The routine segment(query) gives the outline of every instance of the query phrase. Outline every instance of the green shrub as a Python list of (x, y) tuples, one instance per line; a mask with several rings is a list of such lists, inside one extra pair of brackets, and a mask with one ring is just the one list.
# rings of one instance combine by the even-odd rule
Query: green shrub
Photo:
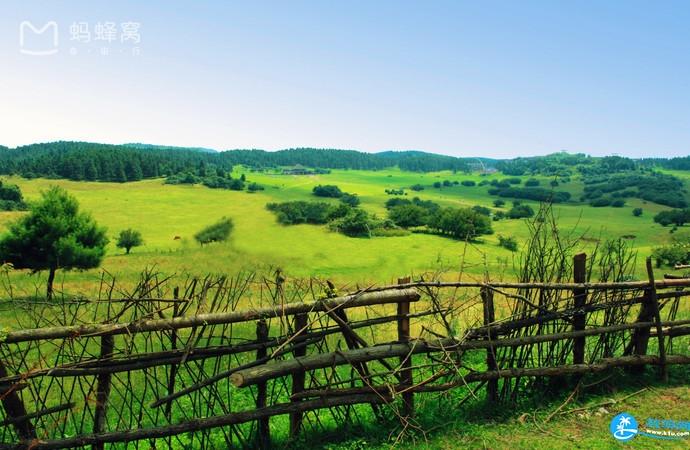
[(312, 192), (316, 196), (323, 197), (336, 198), (340, 198), (343, 194), (339, 187), (334, 185), (318, 185), (313, 188)]
[(518, 245), (517, 241), (514, 237), (510, 236), (511, 237), (507, 237), (500, 235), (498, 236), (499, 242), (499, 246), (500, 246), (509, 250), (513, 252), (517, 251), (518, 247)]
[(195, 240), (201, 244), (202, 246), (213, 242), (217, 242), (226, 241), (229, 237), (234, 227), (233, 221), (229, 218), (224, 217), (217, 222), (203, 229), (194, 235)]

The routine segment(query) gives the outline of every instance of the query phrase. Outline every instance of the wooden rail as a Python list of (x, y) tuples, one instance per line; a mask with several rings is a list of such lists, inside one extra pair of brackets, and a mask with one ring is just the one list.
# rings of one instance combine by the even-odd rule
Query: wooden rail
[[(120, 323), (73, 325), (12, 331), (3, 335), (0, 345), (0, 395), (4, 411), (0, 427), (12, 427), (16, 442), (0, 442), (0, 448), (54, 449), (90, 446), (98, 450), (108, 444), (169, 438), (185, 433), (223, 427), (243, 445), (264, 448), (271, 447), (271, 416), (289, 415), (289, 436), (294, 437), (311, 426), (307, 411), (324, 410), (336, 417), (349, 415), (354, 405), (368, 405), (378, 418), (385, 407), (396, 407), (396, 414), (407, 425), (415, 420), (415, 395), (449, 391), (476, 382), (475, 387), (486, 386), (487, 402), (502, 402), (502, 389), (510, 379), (572, 376), (579, 377), (621, 367), (639, 371), (650, 365), (659, 367), (661, 380), (667, 379), (669, 366), (690, 364), (690, 355), (676, 352), (689, 346), (671, 346), (672, 340), (690, 336), (690, 315), (675, 317), (678, 306), (690, 295), (690, 279), (655, 280), (649, 261), (646, 281), (588, 283), (586, 255), (580, 254), (573, 261), (573, 283), (446, 282), (398, 280), (397, 285), (370, 288), (352, 294), (312, 301), (273, 301), (278, 306), (180, 316), (178, 306), (185, 302), (176, 295), (171, 318), (152, 308), (155, 317)], [(155, 417), (155, 407), (168, 423), (114, 430), (112, 418), (123, 405), (112, 404), (124, 394), (118, 390), (123, 378), (135, 380), (126, 385), (132, 399), (151, 385), (137, 386), (140, 380), (154, 379), (156, 395), (153, 399), (144, 395), (131, 401)], [(38, 380), (45, 377), (58, 384), (65, 376), (83, 380), (93, 377), (93, 386), (79, 399), (73, 388), (56, 406), (29, 396), (43, 385)], [(80, 408), (93, 408), (83, 417), (93, 417), (93, 423), (72, 437), (46, 436), (44, 419), (54, 416), (56, 424), (68, 419), (62, 415)], [(539, 365), (515, 365), (505, 351), (513, 349), (529, 351), (540, 344), (565, 350), (552, 353), (552, 362)], [(195, 407), (211, 398), (222, 404), (223, 414), (198, 414), (191, 419), (175, 420), (181, 404)], [(436, 289), (477, 289), (459, 305), (434, 298)], [(473, 308), (478, 321), (462, 330), (449, 328), (456, 313)], [(44, 343), (57, 353), (56, 364), (45, 367), (42, 361), (26, 362)], [(623, 343), (613, 347), (618, 356), (602, 357), (594, 343), (611, 338)], [(560, 300), (543, 307), (540, 294), (558, 295)], [(378, 305), (390, 305), (387, 315), (367, 316)], [(9, 371), (11, 358), (3, 360), (3, 355), (15, 355), (26, 352)], [(233, 324), (248, 323), (239, 337), (233, 336)], [(256, 423), (245, 437), (237, 426), (251, 422)], [(462, 358), (469, 352), (482, 352), (470, 365)], [(279, 279), (273, 294), (276, 300), (283, 294)], [(602, 323), (602, 311), (610, 314), (616, 320)], [(524, 306), (507, 314), (504, 304)], [(137, 350), (137, 339), (147, 339), (144, 350)], [(239, 410), (232, 405), (236, 396), (243, 399)], [(65, 358), (60, 354), (73, 346), (78, 346)], [(67, 380), (66, 386), (77, 386), (81, 381)], [(145, 305), (143, 299), (134, 299), (132, 304)], [(195, 371), (193, 382), (184, 377)], [(379, 334), (373, 327), (388, 327)], [(33, 413), (25, 405), (37, 404)], [(418, 303), (424, 293), (429, 301)]]

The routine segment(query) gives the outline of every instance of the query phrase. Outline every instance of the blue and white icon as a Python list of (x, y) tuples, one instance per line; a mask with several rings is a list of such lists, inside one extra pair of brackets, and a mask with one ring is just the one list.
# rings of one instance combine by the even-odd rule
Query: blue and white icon
[(634, 417), (630, 414), (624, 412), (619, 414), (613, 418), (610, 424), (610, 430), (614, 438), (623, 442), (633, 439), (638, 433), (638, 424)]

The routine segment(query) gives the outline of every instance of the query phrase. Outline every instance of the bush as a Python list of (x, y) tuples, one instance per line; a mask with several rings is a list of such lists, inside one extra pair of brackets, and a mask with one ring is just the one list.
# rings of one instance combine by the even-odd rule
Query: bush
[(410, 189), (414, 191), (420, 191), (424, 190), (424, 186), (420, 184), (416, 184), (410, 187)]
[(506, 181), (510, 184), (513, 185), (517, 185), (521, 184), (522, 180), (519, 178), (513, 177), (515, 178), (509, 178), (504, 181)]
[(591, 201), (590, 204), (593, 207), (603, 207), (610, 206), (612, 201), (610, 198), (606, 197), (601, 197)]
[(351, 237), (364, 237), (362, 236), (371, 237), (371, 229), (369, 217), (365, 211), (361, 209), (352, 209), (343, 217), (330, 223), (330, 228), (335, 231), (337, 231)]
[(439, 189), (442, 187), (442, 183), (437, 181), (433, 183), (433, 187)]
[(441, 234), (448, 235), (457, 239), (472, 239), (480, 235), (492, 233), (491, 222), (489, 218), (476, 212), (468, 208), (454, 209), (456, 208), (443, 208), (434, 213), (430, 218), (429, 223), (429, 228)]
[(461, 182), (461, 185), (464, 186), (468, 187), (472, 187), (476, 185), (476, 182), (472, 180), (465, 180)]
[(513, 252), (517, 251), (518, 247), (518, 245), (517, 241), (514, 237), (510, 236), (511, 237), (505, 237), (501, 235), (498, 236), (499, 242), (499, 246), (500, 246), (509, 250)]
[(642, 215), (643, 213), (643, 209), (638, 207), (639, 208), (635, 208), (632, 210), (632, 214), (636, 217), (638, 217)]
[(262, 185), (253, 182), (248, 185), (248, 191), (251, 192), (261, 191), (265, 189)]
[(351, 207), (355, 207), (359, 205), (360, 201), (359, 197), (355, 194), (343, 193), (344, 194), (340, 197), (340, 201), (345, 204)]
[(619, 208), (624, 206), (625, 204), (625, 200), (618, 198), (620, 199), (613, 200), (611, 204), (612, 207)]
[(663, 226), (667, 226), (671, 224), (674, 224), (678, 226), (681, 226), (690, 221), (690, 209), (675, 209), (673, 210), (661, 211), (653, 217), (654, 222), (661, 224)]
[(314, 187), (312, 192), (316, 196), (323, 197), (336, 198), (340, 198), (343, 194), (339, 187), (334, 185), (319, 185)]
[(536, 187), (524, 188), (515, 187), (501, 188), (500, 186), (489, 190), (489, 194), (493, 195), (497, 195), (501, 197), (516, 198), (545, 202), (561, 203), (568, 201), (571, 197), (571, 193), (564, 191), (553, 191), (549, 189)]
[(493, 205), (496, 207), (503, 207), (505, 205), (505, 201), (501, 199), (496, 199), (495, 201), (494, 199)]
[(510, 209), (507, 214), (509, 218), (514, 219), (524, 218), (528, 218), (534, 216), (534, 211), (529, 205), (523, 204), (517, 204)]
[(525, 182), (525, 186), (528, 187), (535, 187), (540, 185), (540, 181), (532, 178), (533, 179), (529, 179)]
[(429, 216), (429, 211), (425, 208), (411, 203), (409, 204), (404, 204), (396, 206), (389, 210), (388, 217), (392, 221), (398, 226), (406, 228), (420, 226), (427, 224)]
[(690, 237), (687, 233), (677, 232), (671, 239), (671, 244), (666, 246), (658, 247), (653, 249), (652, 255), (656, 262), (657, 267), (661, 267), (662, 265), (673, 266), (677, 264), (690, 264)]
[(270, 203), (266, 205), (267, 209), (275, 213), (279, 223), (286, 225), (303, 224), (324, 224), (337, 218), (342, 217), (348, 213), (350, 207), (344, 204), (336, 206), (323, 202), (291, 201), (293, 202), (275, 203)]
[(201, 231), (194, 235), (195, 240), (202, 245), (217, 242), (226, 241), (229, 237), (234, 227), (233, 221), (229, 218), (224, 217), (217, 222), (201, 230)]
[(478, 205), (476, 205), (472, 207), (472, 210), (478, 213), (479, 214), (486, 216), (491, 216), (491, 211), (489, 208)]
[(444, 180), (443, 182), (443, 186), (445, 187), (449, 187), (452, 186), (452, 182), (449, 180)]

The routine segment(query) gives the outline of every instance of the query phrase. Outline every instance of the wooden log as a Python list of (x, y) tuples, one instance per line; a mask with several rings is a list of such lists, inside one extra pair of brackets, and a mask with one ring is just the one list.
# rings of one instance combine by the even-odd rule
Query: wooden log
[[(262, 417), (257, 420), (257, 447), (263, 449), (269, 449), (271, 444), (270, 435), (269, 417)], [(256, 409), (262, 409), (266, 407), (267, 395), (267, 385), (265, 381), (257, 385)], [(269, 332), (267, 321), (263, 319), (256, 322), (256, 337), (258, 342), (267, 341)], [(259, 348), (256, 353), (256, 360), (261, 361), (265, 359), (267, 355), (267, 348)]]
[(302, 412), (328, 408), (374, 402), (385, 403), (391, 399), (377, 395), (356, 395), (345, 397), (324, 398), (295, 403), (288, 403), (278, 404), (258, 410), (256, 409), (205, 418), (195, 419), (172, 425), (115, 432), (79, 436), (67, 439), (26, 441), (12, 448), (19, 449), (27, 449), (25, 448), (48, 450), (81, 447), (98, 443), (117, 443), (124, 442), (131, 443), (139, 440), (163, 438), (185, 433), (250, 422), (263, 418), (292, 413), (298, 411)]
[[(484, 287), (480, 291), (483, 307), (483, 322), (484, 326), (489, 326), (495, 322), (495, 313), (493, 297), (493, 291)], [(498, 380), (490, 380), (487, 384), (487, 397), (488, 401), (494, 403), (498, 401)], [(488, 370), (493, 371), (498, 369), (496, 358), (495, 349), (493, 346), (487, 348), (486, 362)], [(490, 329), (487, 336), (487, 340), (491, 343), (495, 337), (494, 332), (493, 334)]]
[[(579, 288), (592, 291), (599, 290), (637, 290), (644, 289), (649, 287), (649, 281), (605, 282), (573, 283), (533, 282), (476, 282), (472, 281), (458, 282), (426, 281), (428, 282), (413, 282), (402, 285), (391, 285), (369, 288), (367, 292), (373, 292), (391, 290), (403, 288), (418, 288), (422, 287), (441, 288), (476, 288), (487, 287), (491, 289), (528, 289), (571, 290)], [(669, 279), (655, 280), (654, 284), (657, 289), (662, 289), (678, 287), (690, 287), (690, 278), (684, 278), (682, 279)]]
[(72, 402), (64, 404), (55, 406), (31, 413), (18, 417), (6, 418), (4, 421), (0, 422), (0, 426), (4, 426), (13, 425), (17, 423), (24, 422), (28, 420), (53, 414), (74, 408), (76, 404)]
[[(475, 372), (462, 376), (459, 380), (433, 385), (424, 385), (414, 386), (409, 389), (415, 392), (440, 392), (471, 383), (504, 378), (538, 377), (549, 376), (560, 377), (571, 374), (596, 373), (613, 368), (634, 365), (653, 365), (660, 364), (660, 358), (654, 355), (633, 356), (603, 359), (593, 364), (574, 364), (550, 367), (501, 369), (500, 371)], [(399, 394), (404, 388), (399, 385), (377, 385), (352, 388), (322, 389), (307, 390), (300, 393), (299, 398), (331, 398), (346, 397), (352, 395), (360, 395), (372, 392), (394, 396)], [(669, 355), (667, 361), (670, 365), (690, 365), (690, 356), (678, 355)]]
[(350, 308), (382, 304), (398, 303), (400, 301), (418, 301), (420, 296), (415, 289), (399, 289), (386, 291), (365, 292), (311, 302), (289, 303), (279, 307), (258, 308), (232, 312), (201, 314), (189, 317), (179, 317), (168, 319), (155, 319), (117, 324), (93, 324), (53, 327), (12, 331), (7, 334), (4, 343), (12, 343), (39, 340), (109, 335), (130, 334), (144, 332), (178, 329), (220, 324), (238, 323), (311, 312), (325, 312), (345, 308)]
[[(410, 303), (404, 301), (398, 303), (397, 311), (399, 316), (397, 324), (398, 326), (398, 342), (407, 344), (410, 340)], [(400, 357), (400, 381), (401, 385), (410, 388), (413, 384), (412, 353)], [(403, 418), (412, 418), (414, 415), (414, 393), (409, 390), (403, 394), (403, 403), (402, 414)], [(410, 277), (398, 279), (398, 284), (402, 284), (409, 283)]]
[[(36, 431), (34, 426), (28, 416), (25, 406), (16, 389), (7, 390), (0, 399), (4, 409), (6, 418), (12, 421), (16, 432), (20, 439), (32, 439), (36, 438)], [(2, 360), (0, 360), (0, 378), (6, 378), (8, 374), (7, 370)]]
[[(308, 314), (304, 314), (298, 314), (294, 316), (295, 339), (299, 338), (299, 336), (309, 332), (307, 328), (309, 323)], [(302, 419), (303, 415), (301, 411), (297, 411), (290, 414), (290, 436), (293, 438), (297, 437), (302, 427)], [(305, 372), (298, 372), (292, 375), (292, 385), (291, 390), (292, 396), (298, 395), (304, 390), (305, 380)], [(307, 351), (306, 347), (302, 347), (293, 352), (294, 357), (297, 358), (305, 356)], [(293, 402), (300, 400), (290, 400)]]
[[(164, 365), (175, 364), (185, 361), (191, 361), (253, 351), (263, 347), (268, 348), (282, 346), (292, 337), (281, 337), (272, 339), (264, 343), (258, 343), (254, 341), (235, 345), (203, 348), (195, 348), (190, 352), (186, 349), (143, 353), (132, 357), (101, 360), (81, 361), (77, 364), (70, 364), (52, 368), (42, 369), (0, 379), (0, 383), (14, 383), (24, 379), (28, 379), (42, 376), (61, 377), (97, 375), (104, 372), (113, 373), (137, 370)], [(300, 344), (307, 341), (311, 343), (332, 334), (341, 332), (340, 327), (336, 326), (304, 334), (294, 340), (293, 344)], [(350, 327), (354, 329), (392, 322), (397, 320), (397, 315), (392, 315), (364, 320), (350, 323)], [(422, 317), (435, 314), (435, 311), (425, 311), (411, 315), (411, 317)]]
[[(622, 357), (602, 359), (600, 362), (592, 364), (577, 364), (551, 367), (529, 368), (518, 368), (502, 369), (498, 371), (491, 372), (471, 373), (463, 377), (464, 381), (471, 382), (483, 381), (492, 379), (524, 377), (559, 376), (575, 374), (595, 373), (618, 367), (653, 365), (661, 364), (661, 358), (654, 355), (635, 355)], [(668, 355), (666, 362), (667, 364), (678, 365), (685, 365), (690, 364), (690, 356), (678, 355)]]
[[(403, 356), (409, 353), (428, 353), (444, 351), (461, 351), (473, 349), (484, 349), (494, 347), (513, 347), (544, 342), (548, 342), (574, 338), (582, 336), (590, 336), (629, 329), (643, 328), (653, 326), (653, 321), (644, 323), (624, 324), (605, 327), (591, 328), (576, 332), (568, 332), (489, 341), (459, 341), (452, 338), (441, 339), (435, 341), (413, 340), (408, 343), (385, 344), (359, 349), (320, 354), (286, 360), (237, 371), (230, 376), (231, 382), (238, 387), (249, 386), (265, 380), (282, 376), (305, 370), (312, 370), (385, 358), (390, 358)], [(662, 323), (662, 326), (676, 326), (689, 324), (690, 320)]]
[[(103, 432), (107, 423), (107, 405), (111, 388), (111, 373), (103, 373), (98, 375), (97, 379), (96, 396), (96, 402), (94, 414), (94, 421), (93, 432), (96, 434)], [(101, 343), (100, 354), (101, 358), (111, 358), (114, 351), (114, 336), (107, 335), (101, 337)], [(103, 443), (98, 443), (93, 445), (93, 450), (103, 450)]]
[(664, 340), (664, 336), (661, 323), (660, 311), (656, 289), (654, 285), (654, 275), (651, 257), (646, 257), (646, 266), (648, 277), (650, 281), (649, 298), (656, 323), (656, 327), (659, 344), (659, 354), (661, 362), (660, 367), (660, 376), (664, 382), (668, 382), (668, 373), (666, 363), (666, 353)]
[[(358, 335), (352, 330), (348, 323), (347, 313), (343, 310), (337, 310), (339, 311), (328, 312), (329, 316), (337, 323), (341, 330), (347, 346), (351, 351), (360, 347), (368, 347), (367, 343)], [(370, 372), (365, 361), (351, 364), (362, 381), (367, 384)], [(381, 417), (380, 411), (377, 403), (372, 403), (371, 406), (373, 414), (377, 419)], [(384, 365), (390, 368), (385, 361), (381, 360)]]

